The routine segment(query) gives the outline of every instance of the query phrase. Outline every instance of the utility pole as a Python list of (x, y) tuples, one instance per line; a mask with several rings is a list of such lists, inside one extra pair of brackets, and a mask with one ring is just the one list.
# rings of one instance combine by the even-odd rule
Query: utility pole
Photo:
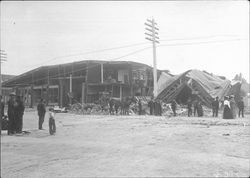
[[(5, 51), (4, 50), (0, 50), (0, 102), (2, 102), (2, 77), (1, 64), (4, 60), (5, 62), (7, 58), (7, 55)], [(0, 108), (0, 134), (1, 136), (2, 126), (2, 112)]]
[(6, 61), (7, 57), (7, 55), (5, 51), (4, 50), (0, 50), (0, 96), (2, 96), (2, 76), (1, 65), (2, 67), (1, 63), (5, 61)]
[(158, 34), (159, 29), (156, 27), (157, 23), (155, 22), (153, 18), (152, 19), (152, 20), (147, 19), (147, 22), (145, 23), (146, 27), (145, 29), (147, 30), (145, 34), (146, 36), (145, 40), (146, 39), (152, 42), (153, 46), (153, 70), (154, 84), (154, 88), (153, 95), (154, 93), (154, 98), (156, 97), (158, 93), (157, 94), (158, 89), (157, 80), (157, 70), (156, 53), (156, 43), (159, 43), (159, 37), (157, 36)]

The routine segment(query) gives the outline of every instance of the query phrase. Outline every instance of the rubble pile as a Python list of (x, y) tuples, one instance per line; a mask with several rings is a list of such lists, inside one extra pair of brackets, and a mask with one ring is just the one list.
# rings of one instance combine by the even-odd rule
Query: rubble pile
[(104, 114), (104, 115), (109, 113), (109, 111), (107, 110), (109, 110), (108, 106), (104, 106), (103, 109), (100, 104), (96, 104), (92, 103), (86, 104), (76, 103), (72, 105), (71, 106), (69, 110), (70, 113), (79, 114), (93, 114), (95, 115)]
[[(102, 115), (108, 115), (109, 113), (109, 105), (104, 105), (92, 103), (86, 104), (76, 103), (72, 105), (71, 106), (69, 110), (70, 113), (79, 114)], [(162, 106), (162, 116), (171, 117), (173, 116), (173, 112), (171, 108), (171, 104), (169, 103), (164, 103), (163, 101)], [(186, 105), (177, 105), (176, 108), (176, 116), (186, 117), (188, 114), (188, 110)], [(129, 107), (129, 115), (135, 115), (139, 113), (138, 104), (139, 103), (131, 103)], [(149, 109), (147, 100), (141, 100), (142, 106), (142, 114), (145, 115), (149, 115), (150, 113), (150, 109)], [(207, 117), (211, 117), (212, 113), (212, 110), (209, 108), (205, 106), (203, 106), (203, 116)], [(121, 109), (120, 107), (117, 114), (120, 115), (121, 115)], [(192, 111), (194, 111), (193, 109), (192, 107)]]

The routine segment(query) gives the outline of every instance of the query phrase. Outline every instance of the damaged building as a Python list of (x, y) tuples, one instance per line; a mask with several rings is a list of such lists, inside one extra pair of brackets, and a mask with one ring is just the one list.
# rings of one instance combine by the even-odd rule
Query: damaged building
[[(83, 103), (92, 103), (99, 99), (103, 94), (107, 94), (112, 97), (116, 98), (120, 98), (128, 96), (147, 96), (152, 95), (153, 89), (153, 78), (152, 67), (141, 63), (124, 61), (93, 61), (87, 60), (85, 61), (81, 61), (58, 65), (44, 66), (40, 67), (17, 76), (3, 83), (4, 88), (5, 87), (13, 88), (16, 93), (24, 97), (25, 105), (31, 107), (37, 104), (42, 97), (46, 100), (48, 105), (58, 105), (63, 107), (76, 102)], [(159, 75), (160, 71), (158, 71)]]
[(205, 71), (195, 70), (189, 70), (179, 75), (172, 76), (166, 73), (162, 73), (158, 81), (158, 94), (157, 98), (162, 100), (167, 103), (173, 101), (171, 100), (176, 100), (180, 104), (186, 104), (189, 98), (193, 100), (198, 99), (202, 101), (206, 106), (211, 107), (211, 102), (215, 97), (219, 97), (219, 100), (223, 100), (224, 96), (230, 95), (234, 95), (236, 102), (239, 98), (240, 90), (241, 86), (241, 82), (237, 81), (232, 82), (224, 77), (214, 75), (209, 73)]

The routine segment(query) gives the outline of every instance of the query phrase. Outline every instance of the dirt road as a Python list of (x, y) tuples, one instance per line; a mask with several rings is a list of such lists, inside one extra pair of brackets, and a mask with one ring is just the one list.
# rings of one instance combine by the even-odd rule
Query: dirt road
[(22, 136), (8, 136), (6, 131), (2, 131), (1, 142), (1, 174), (3, 178), (12, 177), (28, 177), (32, 178), (37, 177), (94, 177), (98, 176), (103, 177), (143, 177), (148, 176), (161, 177), (179, 177), (183, 176), (194, 177), (248, 177), (250, 166), (250, 121), (249, 117), (244, 119), (227, 120), (223, 120), (219, 118), (189, 118), (179, 117), (173, 118), (142, 116), (82, 116), (70, 114), (56, 114), (57, 134), (50, 137), (48, 130), (48, 118), (46, 117), (44, 125), (45, 130), (37, 130), (38, 124), (36, 113), (34, 112), (26, 112), (24, 118), (24, 130), (30, 131), (30, 134), (26, 134)]

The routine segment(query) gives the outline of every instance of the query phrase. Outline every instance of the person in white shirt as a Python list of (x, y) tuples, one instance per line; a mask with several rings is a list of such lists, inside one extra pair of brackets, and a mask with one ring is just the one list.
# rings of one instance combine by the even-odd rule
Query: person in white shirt
[(49, 108), (49, 131), (50, 135), (54, 135), (56, 132), (55, 118), (55, 114), (53, 108)]

